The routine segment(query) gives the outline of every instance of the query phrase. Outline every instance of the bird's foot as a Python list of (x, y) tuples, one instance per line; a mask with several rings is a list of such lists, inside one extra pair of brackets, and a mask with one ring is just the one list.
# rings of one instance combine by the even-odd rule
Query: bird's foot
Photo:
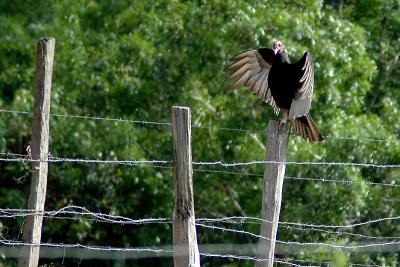
[(287, 119), (286, 118), (282, 120), (280, 120), (279, 128), (282, 129), (284, 128), (287, 122)]

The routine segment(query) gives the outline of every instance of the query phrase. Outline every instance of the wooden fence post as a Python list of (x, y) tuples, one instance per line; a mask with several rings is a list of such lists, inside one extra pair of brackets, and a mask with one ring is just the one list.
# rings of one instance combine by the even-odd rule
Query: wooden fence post
[(175, 206), (173, 217), (173, 243), (174, 267), (200, 267), (200, 260), (196, 234), (193, 194), (192, 173), (191, 134), (191, 118), (190, 109), (186, 107), (172, 107), (173, 134), (174, 150), (174, 184)]
[(263, 182), (262, 211), (262, 219), (264, 220), (261, 226), (261, 236), (264, 237), (259, 240), (258, 249), (258, 258), (266, 260), (256, 262), (256, 267), (273, 267), (276, 236), (278, 226), (282, 194), (282, 190), (286, 163), (285, 165), (289, 136), (289, 124), (286, 124), (281, 130), (280, 125), (280, 121), (270, 119), (267, 132), (268, 137), (267, 144), (267, 161), (277, 161), (283, 163), (266, 163)]
[(23, 234), (23, 239), (25, 243), (33, 244), (33, 246), (26, 246), (22, 248), (18, 264), (19, 267), (34, 267), (38, 265), (40, 248), (41, 232), (45, 199), (46, 195), (48, 165), (49, 131), (50, 99), (52, 75), (54, 53), (55, 45), (55, 39), (50, 37), (46, 37), (38, 40), (37, 51), (37, 55), (35, 85), (36, 89), (35, 94), (33, 119), (31, 149), (31, 155), (33, 160), (39, 160), (32, 163), (32, 177), (30, 193), (28, 205), (28, 209), (35, 210), (37, 214), (26, 216)]

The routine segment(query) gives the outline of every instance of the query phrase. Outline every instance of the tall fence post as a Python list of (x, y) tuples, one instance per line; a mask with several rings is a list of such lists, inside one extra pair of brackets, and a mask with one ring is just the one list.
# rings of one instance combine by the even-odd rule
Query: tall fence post
[(191, 131), (191, 116), (190, 109), (186, 107), (179, 107), (173, 106), (172, 111), (174, 154), (174, 184), (175, 206), (173, 217), (173, 243), (174, 267), (200, 267), (200, 260), (196, 234), (193, 194), (192, 173)]
[(261, 236), (264, 237), (260, 239), (258, 245), (258, 258), (266, 260), (256, 262), (256, 267), (272, 267), (274, 260), (275, 243), (278, 226), (281, 203), (283, 182), (284, 178), (286, 163), (285, 165), (289, 136), (289, 124), (287, 124), (282, 128), (280, 128), (280, 121), (270, 119), (267, 132), (268, 137), (267, 144), (267, 161), (276, 161), (282, 163), (266, 163), (263, 181), (262, 210), (262, 217), (263, 221), (261, 227)]
[(23, 239), (25, 243), (31, 244), (31, 246), (23, 246), (18, 264), (19, 267), (34, 267), (38, 265), (40, 248), (41, 235), (44, 205), (46, 194), (48, 166), (49, 130), (50, 100), (51, 87), (53, 63), (55, 44), (55, 39), (50, 37), (46, 37), (39, 40), (37, 46), (37, 55), (35, 85), (36, 89), (35, 94), (33, 119), (31, 149), (31, 154), (32, 160), (36, 160), (32, 164), (32, 178), (28, 205), (28, 209), (34, 210), (37, 214), (26, 216), (23, 234)]

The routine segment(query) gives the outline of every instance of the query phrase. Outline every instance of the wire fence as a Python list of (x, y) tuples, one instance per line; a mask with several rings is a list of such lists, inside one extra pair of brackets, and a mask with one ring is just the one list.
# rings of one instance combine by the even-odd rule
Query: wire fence
[[(120, 118), (113, 118), (98, 116), (77, 115), (69, 114), (57, 114), (51, 113), (50, 116), (57, 117), (72, 119), (90, 120), (97, 121), (108, 121), (120, 123), (128, 123), (146, 125), (166, 126), (171, 127), (173, 123), (167, 122), (154, 121), (142, 120), (135, 120)], [(399, 144), (400, 142), (399, 140), (386, 139), (378, 138), (369, 138), (346, 136), (331, 136), (327, 135), (329, 136), (324, 136), (328, 139), (336, 139), (358, 141), (368, 142), (391, 143), (395, 143)], [(220, 127), (216, 127), (198, 126), (194, 125), (191, 127), (195, 128), (206, 129), (220, 131), (228, 131), (242, 133), (253, 133), (258, 134), (260, 133), (265, 134), (267, 130), (247, 129), (238, 128)], [(33, 112), (27, 111), (14, 110), (0, 109), (0, 113), (11, 114), (23, 115), (28, 116), (33, 116)]]
[[(395, 169), (400, 168), (400, 164), (386, 164), (364, 163), (333, 162), (294, 161), (280, 161), (258, 160), (243, 162), (224, 162), (220, 160), (215, 161), (193, 161), (192, 164), (198, 166), (210, 166), (233, 167), (237, 167), (257, 165), (276, 164), (297, 165), (317, 166), (328, 167), (332, 166), (347, 167), (363, 167), (367, 168), (390, 169)], [(157, 165), (158, 164), (171, 164), (172, 160), (160, 160), (156, 159), (152, 160), (139, 160), (117, 159), (108, 160), (96, 159), (70, 158), (51, 156), (46, 159), (33, 159), (25, 157), (13, 158), (0, 158), (0, 161), (7, 162), (37, 162), (60, 163), (73, 163), (96, 164), (109, 164), (128, 165), (151, 164)]]
[[(119, 256), (122, 258), (138, 258), (137, 254), (147, 254), (146, 257), (171, 257), (174, 252), (170, 247), (163, 247), (159, 248), (155, 247), (143, 247), (135, 248), (95, 246), (91, 245), (75, 244), (47, 243), (35, 244), (11, 240), (2, 239), (4, 240), (0, 240), (0, 244), (11, 247), (31, 247), (52, 248), (61, 249), (65, 256), (66, 250), (77, 249), (85, 250), (85, 252), (81, 252), (78, 257), (82, 259), (85, 258), (91, 258), (94, 252), (99, 252), (104, 253), (111, 252), (124, 253), (125, 257)], [(258, 262), (272, 261), (276, 263), (284, 264), (290, 266), (303, 266), (299, 263), (309, 263), (313, 261), (302, 260), (287, 258), (283, 259), (277, 258), (271, 260), (267, 258), (258, 258), (254, 256), (242, 255), (237, 255), (225, 253), (224, 254), (205, 252), (201, 251), (199, 254), (204, 257), (225, 258)], [(205, 250), (211, 250), (206, 247), (205, 245)], [(313, 263), (318, 263), (314, 261)], [(102, 255), (103, 259), (104, 255)]]
[[(75, 206), (68, 206), (58, 210), (39, 212), (34, 210), (22, 209), (0, 209), (0, 218), (14, 218), (35, 215), (40, 215), (46, 218), (57, 219), (82, 219), (82, 217), (89, 216), (91, 220), (104, 223), (110, 223), (122, 225), (139, 225), (172, 223), (170, 218), (156, 218), (134, 219), (123, 216), (92, 212), (83, 207)], [(171, 257), (173, 252), (171, 248), (167, 249), (163, 248), (147, 247), (136, 248), (108, 247), (90, 245), (74, 244), (66, 244), (48, 243), (34, 244), (18, 241), (9, 240), (2, 238), (0, 244), (9, 247), (26, 247), (39, 246), (43, 248), (58, 248), (64, 251), (74, 249), (80, 249), (97, 252), (124, 253), (136, 253), (131, 257)], [(369, 249), (369, 251), (399, 251), (400, 237), (370, 237), (363, 235), (356, 235), (354, 236), (373, 239), (382, 239), (382, 241), (375, 242), (367, 242), (355, 244), (339, 244), (323, 242), (304, 242), (276, 240), (277, 244), (289, 246), (292, 251), (299, 247), (306, 248), (316, 251), (324, 247), (338, 250), (342, 252), (349, 251), (363, 251), (363, 249)], [(208, 223), (226, 223), (243, 224), (247, 222), (254, 223), (259, 223), (264, 220), (259, 218), (249, 217), (227, 217), (225, 218), (202, 218), (196, 219), (196, 226), (203, 228), (246, 236), (259, 239), (269, 239), (259, 235), (247, 231), (212, 225)], [(294, 226), (309, 227), (316, 228), (314, 227), (329, 228), (349, 228), (391, 220), (400, 220), (400, 217), (394, 217), (382, 218), (354, 224), (342, 225), (326, 225), (306, 224), (287, 222), (279, 222), (279, 225), (292, 230)], [(238, 250), (250, 255), (231, 254), (227, 248), (224, 253), (217, 253), (201, 252), (200, 255), (204, 257), (210, 257), (227, 258), (240, 260), (265, 261), (269, 259), (257, 258), (254, 254), (255, 244), (252, 250), (245, 251), (239, 246)], [(299, 264), (309, 263), (310, 261), (286, 258), (282, 259), (277, 258), (273, 262), (293, 266), (305, 266)], [(340, 235), (352, 233), (338, 232), (329, 232)], [(74, 256), (83, 259), (84, 252), (81, 252), (80, 256)], [(116, 257), (127, 258), (121, 256), (111, 255), (108, 257)], [(315, 264), (328, 263), (330, 262), (313, 262)], [(365, 266), (362, 264), (356, 264), (355, 266)], [(368, 263), (366, 266), (375, 266)], [(76, 216), (74, 217), (62, 217), (64, 216)], [(216, 251), (213, 247), (210, 251)], [(224, 244), (225, 249), (228, 244)], [(69, 254), (68, 257), (74, 257)], [(316, 230), (327, 231), (321, 229)], [(208, 246), (206, 244), (203, 249)], [(230, 250), (234, 250), (231, 246)]]
[[(52, 249), (52, 253), (47, 253), (48, 254), (52, 254), (51, 258), (58, 256), (82, 259), (91, 258), (100, 258), (105, 259), (109, 258), (116, 259), (121, 258), (125, 259), (129, 258), (158, 257), (171, 257), (173, 253), (171, 246), (157, 247), (118, 247), (87, 245), (82, 244), (46, 243), (35, 244), (12, 240), (3, 239), (0, 240), (0, 244), (14, 249), (13, 253), (15, 258), (22, 252), (15, 251), (15, 247), (21, 249), (25, 247), (40, 247), (42, 251), (41, 255), (44, 256), (46, 255), (46, 249)], [(244, 246), (238, 245), (231, 247), (232, 250), (242, 250), (242, 253), (233, 254), (226, 252), (217, 253), (207, 252), (209, 251), (222, 250), (214, 245), (209, 245), (205, 244), (201, 249), (199, 254), (204, 257), (227, 258), (232, 259), (258, 262), (273, 261), (273, 262), (292, 266), (310, 266), (309, 263), (318, 264), (315, 266), (321, 266), (321, 264), (333, 264), (329, 261), (317, 261), (296, 259), (288, 257), (289, 258), (276, 258), (273, 260), (266, 258), (260, 258), (250, 255), (251, 253), (248, 248), (243, 251)], [(370, 264), (350, 263), (350, 266), (378, 266), (380, 265)], [(225, 249), (221, 249), (226, 251), (227, 244), (224, 243)], [(71, 251), (74, 252), (75, 255), (71, 255)], [(251, 249), (255, 249), (253, 245)], [(299, 265), (301, 264), (308, 264), (306, 265)], [(0, 245), (0, 251), (2, 248)], [(58, 251), (53, 249), (59, 249)]]
[[(4, 157), (0, 158), (0, 162), (15, 162), (20, 163), (37, 162), (60, 163), (100, 164), (122, 165), (133, 166), (141, 165), (150, 166), (157, 168), (162, 168), (173, 169), (173, 166), (165, 166), (174, 163), (170, 160), (121, 160), (116, 159), (112, 160), (93, 159), (71, 158), (57, 157), (51, 156), (47, 159), (41, 160), (36, 160), (28, 158), (27, 155), (12, 153), (0, 153)], [(326, 166), (353, 167), (362, 167), (384, 169), (393, 169), (400, 168), (400, 164), (383, 164), (361, 163), (331, 162), (318, 162), (296, 161), (288, 161), (284, 164), (291, 165), (298, 165), (319, 166), (328, 167)], [(313, 181), (327, 183), (337, 183), (346, 185), (351, 184), (361, 184), (386, 187), (399, 188), (400, 185), (393, 180), (389, 183), (384, 183), (365, 181), (359, 181), (347, 179), (332, 179), (328, 177), (305, 177), (285, 176), (284, 178), (288, 180), (296, 180)], [(278, 161), (270, 161), (263, 160), (259, 161), (239, 162), (229, 163), (225, 163), (221, 161), (207, 162), (193, 162), (193, 165), (204, 166), (220, 166), (225, 168), (232, 167), (250, 166), (253, 165), (278, 164), (283, 163)], [(239, 172), (194, 168), (193, 171), (207, 173), (216, 173), (232, 175), (262, 177), (264, 175), (245, 172)]]
[[(240, 224), (260, 224), (264, 222), (271, 224), (278, 224), (279, 227), (283, 227), (291, 230), (308, 231), (321, 231), (327, 233), (339, 235), (349, 235), (369, 239), (400, 239), (400, 236), (370, 236), (346, 232), (339, 230), (353, 229), (357, 227), (386, 222), (394, 222), (400, 220), (400, 216), (379, 218), (357, 223), (342, 225), (332, 225), (309, 223), (287, 222), (283, 221), (279, 222), (268, 221), (257, 217), (231, 216), (232, 217), (214, 218), (196, 218), (196, 225), (207, 228), (211, 228), (231, 232), (242, 234), (251, 235), (260, 239), (260, 236), (254, 234), (233, 229), (217, 227), (209, 223)], [(134, 219), (124, 216), (93, 212), (84, 207), (76, 206), (67, 206), (58, 210), (46, 211), (41, 211), (25, 209), (6, 209), (0, 208), (0, 218), (16, 218), (36, 215), (51, 219), (64, 219), (79, 220), (83, 219), (103, 223), (109, 223), (123, 225), (136, 225), (159, 224), (172, 224), (172, 218), (150, 218)], [(333, 229), (337, 231), (329, 231), (325, 229)]]
[[(78, 206), (67, 206), (57, 210), (47, 211), (41, 211), (26, 209), (20, 209), (0, 208), (0, 218), (11, 218), (24, 217), (34, 215), (40, 215), (49, 218), (58, 218), (65, 219), (68, 217), (56, 217), (59, 216), (87, 216), (92, 218), (97, 222), (121, 224), (121, 225), (128, 224), (139, 224), (162, 223), (172, 223), (171, 218), (156, 218), (134, 219), (122, 216), (89, 211), (87, 208)], [(386, 217), (351, 224), (337, 225), (330, 225), (310, 223), (284, 222), (286, 221), (274, 222), (255, 217), (235, 216), (229, 216), (231, 217), (213, 218), (197, 218), (196, 223), (217, 223), (240, 224), (244, 224), (248, 223), (253, 224), (260, 224), (264, 222), (272, 224), (278, 224), (279, 226), (292, 227), (299, 227), (317, 229), (317, 228), (328, 229), (350, 229), (362, 226), (391, 221), (396, 221), (400, 220), (400, 216)], [(78, 219), (81, 217), (69, 217), (72, 219)], [(388, 238), (400, 238), (400, 237), (385, 237)]]
[[(310, 223), (286, 222), (279, 222), (278, 226), (288, 230), (304, 232), (308, 231), (319, 232), (332, 235), (363, 239), (364, 241), (360, 243), (351, 242), (338, 244), (333, 242), (303, 242), (287, 240), (276, 240), (276, 244), (312, 248), (322, 248), (336, 249), (342, 251), (359, 251), (365, 249), (372, 249), (372, 251), (382, 251), (386, 248), (394, 252), (400, 244), (400, 237), (394, 236), (372, 236), (359, 233), (347, 232), (358, 227), (385, 222), (391, 222), (400, 220), (400, 216), (393, 216), (344, 225), (329, 225)], [(126, 225), (172, 224), (171, 218), (147, 218), (137, 219), (116, 215), (92, 212), (83, 207), (75, 206), (68, 206), (58, 210), (41, 212), (27, 209), (0, 209), (0, 218), (15, 218), (31, 216), (42, 216), (48, 219), (86, 220), (103, 223)], [(385, 169), (400, 169), (400, 164), (380, 163), (337, 162), (321, 161), (278, 161), (256, 160), (237, 162), (225, 162), (220, 160), (212, 161), (193, 161), (193, 165), (199, 167), (192, 169), (197, 172), (263, 177), (263, 175), (245, 172), (203, 169), (203, 167), (216, 167), (231, 168), (284, 163), (289, 166), (328, 167), (347, 167)], [(172, 169), (173, 160), (153, 159), (92, 159), (61, 157), (51, 155), (46, 159), (31, 159), (27, 155), (1, 152), (0, 162), (17, 163), (30, 163), (37, 162), (60, 163), (95, 164), (125, 165), (130, 166), (151, 166), (157, 168), (165, 168)], [(273, 224), (258, 217), (240, 217), (204, 218), (196, 219), (195, 225), (200, 228), (224, 232), (257, 239), (272, 240), (249, 231), (219, 225), (222, 224), (236, 225), (269, 223)], [(173, 252), (171, 249), (142, 248), (129, 248), (107, 247), (77, 244), (63, 244), (49, 243), (33, 244), (4, 239), (0, 239), (0, 244), (9, 247), (26, 247), (36, 246), (61, 249), (82, 249), (92, 251), (150, 253), (167, 255), (171, 256)], [(171, 127), (171, 123), (165, 122), (116, 118), (62, 114), (49, 114), (54, 117), (98, 121), (102, 121)], [(377, 182), (332, 179), (325, 177), (302, 177), (286, 176), (286, 180), (294, 180), (315, 181), (327, 183), (355, 184), (360, 183), (371, 185), (398, 188), (400, 184), (394, 183), (375, 183)], [(261, 259), (250, 255), (222, 254), (201, 252), (200, 255), (207, 257), (214, 257), (256, 261), (271, 261), (268, 259)], [(220, 127), (207, 127), (194, 125), (193, 128), (207, 129), (219, 131), (228, 131), (242, 133), (265, 134), (266, 130), (260, 130)], [(390, 143), (400, 143), (398, 140), (373, 138), (363, 138), (339, 136), (327, 136), (328, 139), (337, 139), (367, 142)], [(311, 261), (284, 258), (286, 259), (274, 259), (274, 262), (294, 266), (300, 266)], [(32, 116), (33, 112), (0, 109), (0, 113)], [(352, 266), (379, 266), (372, 264), (361, 264), (353, 263)], [(314, 262), (314, 264), (330, 264), (330, 262)]]

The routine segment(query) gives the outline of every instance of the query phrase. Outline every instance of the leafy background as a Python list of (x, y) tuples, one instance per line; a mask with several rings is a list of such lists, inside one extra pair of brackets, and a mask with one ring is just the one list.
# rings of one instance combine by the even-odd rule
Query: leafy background
[[(315, 57), (316, 81), (312, 114), (320, 128), (329, 138), (322, 144), (307, 144), (294, 135), (289, 144), (288, 160), (301, 161), (325, 161), (397, 164), (400, 160), (399, 132), (400, 128), (399, 84), (400, 6), (398, 0), (330, 1), (315, 0), (295, 1), (164, 1), (69, 1), (19, 0), (0, 2), (0, 105), (1, 109), (31, 111), (33, 106), (35, 53), (37, 39), (50, 35), (57, 39), (51, 101), (51, 113), (68, 114), (167, 122), (171, 121), (171, 105), (190, 106), (193, 119), (193, 160), (198, 161), (247, 161), (265, 159), (265, 134), (258, 132), (246, 133), (214, 129), (218, 127), (263, 131), (273, 114), (267, 104), (259, 102), (248, 90), (239, 90), (233, 94), (224, 93), (223, 69), (230, 57), (246, 49), (271, 46), (273, 39), (282, 40), (292, 61), (299, 59), (304, 51), (309, 50)], [(92, 165), (61, 163), (50, 165), (46, 210), (54, 210), (70, 205), (84, 206), (90, 210), (135, 218), (170, 217), (173, 209), (172, 170), (145, 166)], [(286, 177), (324, 177), (357, 181), (352, 184), (326, 183), (289, 179), (285, 181), (281, 221), (333, 224), (357, 223), (372, 219), (399, 215), (399, 189), (376, 186), (367, 183), (399, 183), (399, 169), (379, 170), (370, 168), (287, 166)], [(59, 157), (113, 159), (172, 159), (171, 127), (51, 117), (51, 154)], [(257, 177), (195, 171), (194, 178), (196, 217), (260, 216), (262, 177)], [(169, 245), (172, 241), (171, 225), (124, 226), (80, 220), (44, 220), (42, 241), (52, 243), (75, 243), (123, 247)], [(30, 175), (28, 164), (0, 162), (0, 208), (26, 208), (29, 193)], [(24, 154), (30, 139), (31, 117), (13, 113), (0, 113), (0, 152)], [(399, 264), (399, 253), (356, 253), (321, 250), (313, 253), (305, 251), (277, 256), (315, 261), (339, 261), (392, 266)], [(151, 258), (136, 260), (118, 260), (42, 259), (39, 264), (102, 266), (173, 266), (172, 258)], [(313, 231), (297, 231), (280, 227), (277, 239), (305, 242), (309, 241), (346, 244), (361, 240), (356, 238)], [(255, 244), (258, 239), (203, 229), (198, 229), (199, 244)], [(400, 229), (395, 220), (350, 230), (354, 233), (375, 236), (400, 236)], [(14, 240), (21, 239), (22, 218), (0, 220), (0, 238)], [(202, 257), (202, 266), (253, 266), (254, 262)], [(231, 171), (263, 174), (262, 166), (239, 168)], [(16, 266), (16, 260), (2, 256), (0, 266)], [(258, 233), (260, 225), (244, 224), (241, 229)], [(368, 142), (362, 138), (386, 139), (392, 142)], [(355, 140), (334, 137), (355, 137)]]

